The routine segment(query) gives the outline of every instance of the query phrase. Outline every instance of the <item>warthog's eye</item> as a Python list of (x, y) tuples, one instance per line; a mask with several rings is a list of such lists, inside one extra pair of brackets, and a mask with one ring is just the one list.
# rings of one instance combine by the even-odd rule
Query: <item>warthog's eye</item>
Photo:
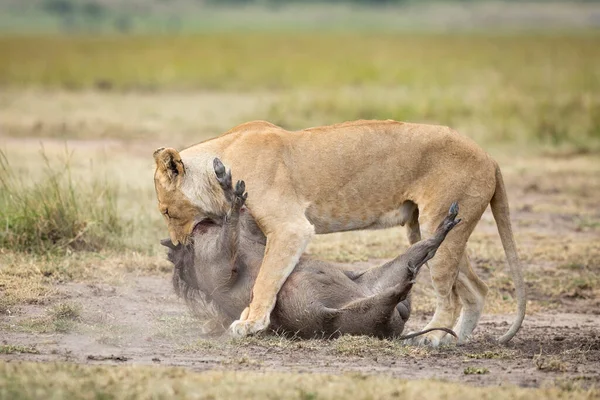
[(205, 233), (211, 228), (218, 226), (213, 220), (209, 219), (204, 219), (199, 222), (196, 223), (193, 228), (193, 233), (201, 234)]

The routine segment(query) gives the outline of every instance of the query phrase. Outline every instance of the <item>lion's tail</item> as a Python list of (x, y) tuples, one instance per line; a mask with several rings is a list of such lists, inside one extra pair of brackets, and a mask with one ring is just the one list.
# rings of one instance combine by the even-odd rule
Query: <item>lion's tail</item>
[(526, 310), (526, 298), (525, 287), (521, 265), (518, 256), (511, 225), (508, 201), (501, 172), (498, 166), (496, 166), (496, 185), (495, 192), (490, 202), (491, 208), (508, 262), (514, 282), (517, 300), (517, 316), (509, 329), (504, 335), (500, 337), (499, 342), (506, 343), (513, 338), (520, 328), (524, 319)]

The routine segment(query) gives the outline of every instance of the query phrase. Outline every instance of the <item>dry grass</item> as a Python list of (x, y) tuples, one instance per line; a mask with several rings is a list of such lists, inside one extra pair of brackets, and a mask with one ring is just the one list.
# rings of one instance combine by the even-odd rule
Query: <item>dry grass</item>
[(44, 161), (43, 176), (40, 181), (34, 182), (17, 175), (2, 151), (0, 151), (0, 218), (4, 226), (0, 233), (0, 247), (18, 251), (39, 254), (45, 254), (69, 251), (94, 250), (113, 247), (120, 243), (119, 237), (126, 235), (125, 228), (126, 221), (118, 213), (116, 206), (116, 191), (114, 185), (106, 179), (102, 180), (95, 176), (83, 185), (73, 181), (68, 153), (59, 167), (53, 168), (46, 154), (42, 151), (39, 157)]
[(68, 302), (58, 302), (47, 309), (46, 315), (19, 322), (19, 328), (21, 331), (33, 333), (66, 333), (71, 331), (76, 327), (76, 323), (81, 320), (81, 316), (82, 308), (80, 304)]
[(15, 345), (10, 345), (2, 344), (4, 345), (0, 345), (0, 354), (38, 354), (39, 352), (36, 348), (27, 346)]
[[(272, 103), (277, 96), (266, 92), (232, 93), (214, 91), (186, 93), (169, 92), (165, 93), (147, 93), (133, 92), (125, 94), (121, 93), (92, 91), (76, 92), (34, 89), (28, 90), (13, 89), (0, 91), (0, 125), (4, 133), (11, 136), (32, 138), (29, 146), (36, 147), (38, 139), (47, 141), (52, 138), (61, 140), (74, 139), (87, 141), (89, 147), (95, 146), (112, 148), (126, 141), (130, 147), (140, 153), (140, 143), (150, 140), (157, 145), (182, 147), (216, 135), (238, 124), (246, 121), (249, 116), (260, 112), (263, 107)], [(153, 149), (144, 148), (145, 154)]]
[(125, 366), (119, 368), (102, 366), (95, 367), (65, 364), (0, 363), (0, 398), (25, 399), (42, 397), (95, 399), (108, 397), (117, 399), (134, 398), (207, 398), (234, 399), (245, 398), (336, 399), (340, 398), (369, 399), (399, 398), (408, 399), (444, 399), (448, 398), (477, 399), (535, 399), (572, 398), (591, 399), (599, 394), (594, 390), (568, 390), (556, 388), (536, 389), (525, 389), (508, 386), (488, 388), (480, 388), (436, 381), (408, 381), (381, 376), (370, 376), (358, 374), (343, 375), (299, 374), (240, 372), (210, 372), (196, 373), (185, 369)]

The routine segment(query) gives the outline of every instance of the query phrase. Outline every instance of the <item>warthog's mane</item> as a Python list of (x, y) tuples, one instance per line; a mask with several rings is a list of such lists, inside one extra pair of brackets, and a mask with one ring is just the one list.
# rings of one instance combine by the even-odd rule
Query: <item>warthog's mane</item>
[(174, 265), (172, 280), (173, 287), (177, 296), (184, 300), (189, 309), (193, 315), (204, 323), (203, 329), (205, 334), (218, 334), (224, 332), (231, 321), (215, 302), (209, 297), (211, 296), (199, 289), (194, 262), (194, 252), (193, 239), (187, 245), (181, 245), (176, 249), (170, 249), (168, 253), (168, 258)]

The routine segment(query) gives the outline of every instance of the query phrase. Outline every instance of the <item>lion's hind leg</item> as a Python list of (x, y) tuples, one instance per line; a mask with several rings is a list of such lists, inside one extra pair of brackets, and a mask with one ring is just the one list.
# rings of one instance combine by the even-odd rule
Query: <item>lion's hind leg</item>
[[(461, 294), (466, 299), (470, 299), (467, 295), (470, 291), (464, 289), (474, 287), (470, 284), (477, 276), (473, 273), (467, 274), (467, 270), (463, 267), (464, 272), (460, 278), (462, 282), (458, 281), (467, 241), (488, 204), (483, 205), (478, 198), (468, 197), (459, 201), (461, 207), (460, 216), (462, 221), (446, 238), (437, 251), (437, 256), (429, 262), (431, 278), (436, 297), (436, 309), (433, 317), (424, 329), (443, 327), (441, 328), (452, 328), (458, 320), (461, 307)], [(438, 346), (447, 333), (440, 331), (434, 331), (422, 336), (414, 341), (418, 344), (424, 344)], [(423, 215), (429, 227), (445, 218), (441, 213), (436, 216), (432, 215)], [(466, 310), (470, 313), (465, 316), (475, 321), (474, 308)], [(469, 281), (469, 286), (462, 284)], [(481, 302), (475, 301), (478, 307)]]
[[(465, 250), (459, 266), (459, 274), (455, 286), (456, 291), (462, 304), (460, 315), (454, 329), (458, 336), (458, 342), (463, 343), (470, 336), (477, 325), (482, 314), (488, 289), (487, 285), (476, 275), (472, 268), (468, 257)], [(445, 336), (453, 340), (455, 339)]]
[(416, 204), (410, 201), (406, 201), (402, 206), (402, 211), (405, 215), (407, 236), (410, 245), (413, 245), (421, 240), (421, 232), (419, 222), (419, 210)]

